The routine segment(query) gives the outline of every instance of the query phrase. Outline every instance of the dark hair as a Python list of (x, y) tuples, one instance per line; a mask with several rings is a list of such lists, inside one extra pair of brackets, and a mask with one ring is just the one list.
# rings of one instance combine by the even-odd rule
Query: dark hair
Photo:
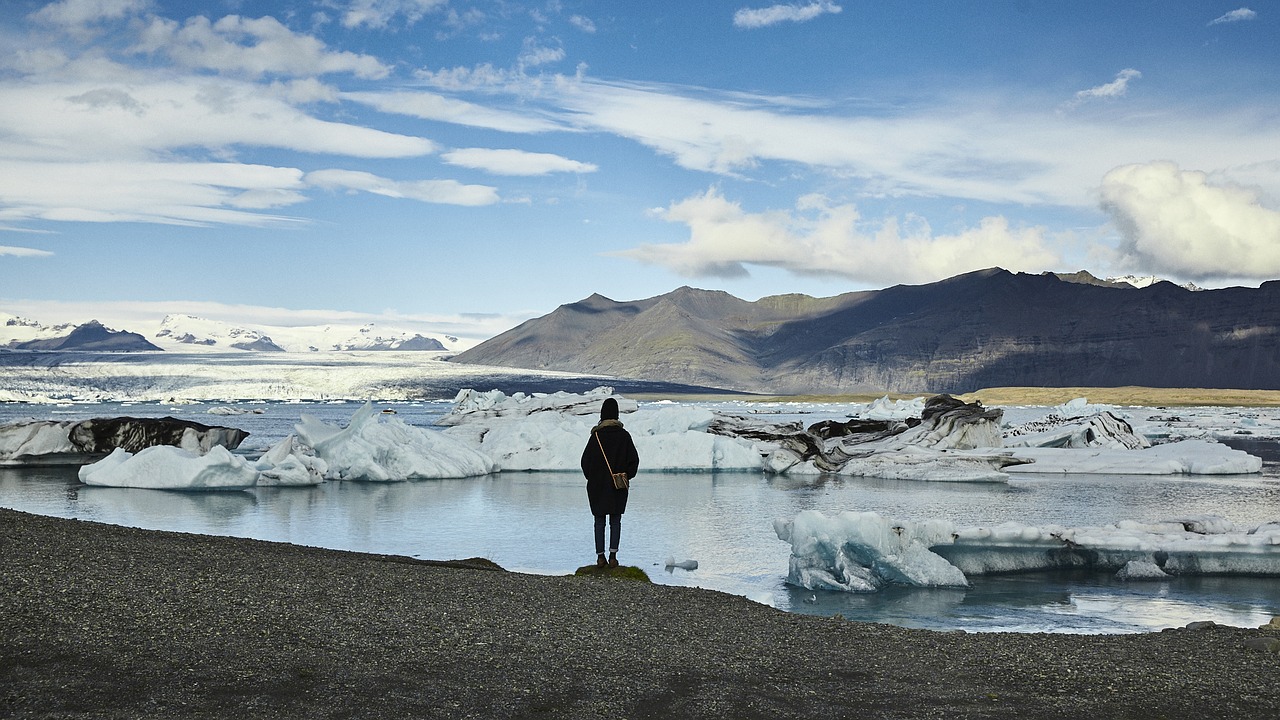
[(619, 407), (617, 401), (611, 397), (605, 399), (601, 405), (600, 416), (601, 420), (619, 419)]

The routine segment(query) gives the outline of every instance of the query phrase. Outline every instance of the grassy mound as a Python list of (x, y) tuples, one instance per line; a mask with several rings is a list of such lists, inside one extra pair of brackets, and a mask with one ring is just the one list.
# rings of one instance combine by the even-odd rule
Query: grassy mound
[(620, 565), (614, 568), (600, 568), (592, 564), (578, 568), (575, 572), (574, 576), (596, 576), (616, 578), (651, 583), (649, 576), (640, 567)]

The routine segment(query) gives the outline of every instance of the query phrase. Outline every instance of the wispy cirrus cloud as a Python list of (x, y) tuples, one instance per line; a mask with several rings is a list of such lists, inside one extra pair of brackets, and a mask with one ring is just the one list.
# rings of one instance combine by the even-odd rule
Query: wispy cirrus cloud
[(803, 5), (795, 4), (777, 4), (762, 8), (743, 8), (736, 11), (733, 17), (733, 23), (735, 27), (746, 29), (756, 29), (786, 22), (806, 22), (826, 14), (837, 14), (842, 12), (842, 7), (828, 0), (821, 0)]
[(0, 256), (23, 257), (47, 257), (55, 255), (52, 252), (43, 250), (22, 247), (4, 246), (0, 246)]
[(571, 126), (551, 114), (530, 108), (522, 112), (506, 110), (469, 102), (431, 92), (411, 90), (394, 90), (390, 91), (363, 91), (342, 93), (340, 98), (373, 107), (382, 112), (405, 115), (417, 118), (514, 133), (538, 133), (559, 130), (572, 130)]
[(305, 182), (310, 186), (332, 190), (360, 191), (392, 198), (404, 198), (429, 203), (471, 206), (491, 205), (500, 201), (496, 188), (483, 185), (467, 185), (451, 179), (416, 180), (408, 181), (388, 179), (367, 172), (336, 169), (327, 169), (310, 172), (305, 175)]
[(1238, 9), (1228, 12), (1216, 18), (1208, 23), (1208, 26), (1254, 20), (1257, 16), (1256, 12), (1246, 7), (1243, 7)]
[(529, 152), (516, 149), (465, 148), (442, 153), (441, 159), (451, 165), (482, 170), (499, 175), (524, 176), (540, 176), (558, 172), (579, 173), (592, 173), (599, 169), (595, 164), (580, 162), (554, 154)]
[(1142, 78), (1142, 73), (1136, 69), (1128, 68), (1117, 73), (1114, 81), (1076, 92), (1069, 104), (1074, 106), (1091, 100), (1113, 98), (1124, 96), (1128, 90), (1129, 82)]

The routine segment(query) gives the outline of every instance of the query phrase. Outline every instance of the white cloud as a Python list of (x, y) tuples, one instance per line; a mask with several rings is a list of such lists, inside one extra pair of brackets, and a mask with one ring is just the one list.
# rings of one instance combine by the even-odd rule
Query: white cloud
[(764, 27), (784, 22), (805, 22), (816, 18), (824, 14), (837, 14), (842, 11), (842, 7), (828, 0), (820, 0), (806, 5), (788, 4), (778, 4), (764, 8), (742, 8), (735, 12), (733, 22), (736, 27), (751, 29)]
[(385, 28), (398, 16), (404, 16), (406, 25), (413, 25), (427, 14), (444, 7), (448, 4), (448, 0), (351, 0), (346, 11), (342, 16), (342, 25), (348, 28), (367, 26), (373, 28)]
[(522, 52), (518, 59), (520, 69), (558, 63), (567, 55), (562, 47), (551, 47), (539, 45), (534, 38), (526, 38)]
[(1094, 99), (1119, 97), (1126, 94), (1129, 82), (1142, 77), (1142, 73), (1135, 69), (1130, 68), (1120, 71), (1112, 82), (1076, 92), (1072, 104), (1077, 104)]
[(298, 192), (302, 187), (300, 171), (289, 168), (223, 163), (130, 162), (48, 163), (0, 160), (0, 221), (36, 219), (83, 222), (140, 222), (185, 225), (225, 224), (259, 226), (291, 220), (287, 218), (246, 211), (289, 205), (306, 199)]
[[(190, 77), (158, 82), (102, 83), (0, 83), (0, 156), (60, 160), (153, 159), (167, 152), (196, 147), (214, 149), (245, 145), (366, 157), (414, 157), (435, 151), (429, 140), (317, 119), (289, 104), (280, 95), (255, 84), (201, 77)], [(5, 144), (4, 136), (28, 139), (21, 143)]]
[(1256, 12), (1248, 8), (1243, 7), (1229, 12), (1209, 22), (1209, 26), (1220, 24), (1253, 20), (1258, 16)]
[(500, 175), (523, 176), (539, 176), (557, 172), (586, 173), (594, 172), (598, 169), (597, 165), (576, 161), (553, 154), (528, 152), (516, 149), (465, 148), (444, 153), (440, 156), (447, 164), (481, 170)]
[(1163, 161), (1117, 167), (1104, 176), (1101, 189), (1102, 206), (1125, 238), (1120, 250), (1130, 264), (1145, 271), (1170, 274), (1194, 280), (1218, 278), (1272, 278), (1280, 276), (1280, 212), (1261, 206), (1255, 193), (1239, 186), (1209, 184), (1206, 173), (1181, 170), (1177, 164)]
[(1053, 268), (1059, 260), (1040, 228), (1014, 229), (1004, 217), (985, 217), (978, 226), (956, 234), (935, 235), (923, 219), (911, 217), (905, 223), (891, 217), (868, 229), (855, 206), (847, 204), (832, 205), (824, 196), (812, 195), (801, 198), (794, 209), (751, 214), (713, 189), (656, 212), (663, 219), (688, 226), (691, 238), (685, 243), (645, 245), (613, 254), (669, 269), (684, 276), (733, 278), (748, 275), (750, 265), (776, 267), (801, 276), (834, 276), (872, 283), (929, 282), (976, 269), (997, 266), (1012, 270), (1038, 271)]
[(482, 185), (465, 185), (454, 180), (433, 180), (399, 181), (381, 177), (365, 172), (336, 169), (308, 172), (304, 178), (308, 185), (333, 190), (361, 191), (393, 198), (405, 198), (430, 203), (470, 206), (490, 205), (500, 201), (496, 188)]
[(0, 246), (0, 256), (29, 257), (45, 257), (54, 255), (54, 253), (48, 251), (30, 248), (6, 246)]
[(386, 77), (391, 70), (374, 57), (345, 51), (331, 51), (317, 37), (294, 32), (272, 17), (254, 19), (231, 15), (214, 22), (203, 16), (192, 17), (183, 24), (154, 16), (133, 48), (138, 53), (163, 53), (176, 62), (189, 67), (252, 75), (279, 74), (305, 77), (333, 73), (350, 73), (362, 78), (375, 79)]
[(69, 29), (77, 29), (103, 21), (118, 20), (144, 11), (151, 5), (150, 0), (62, 0), (50, 4), (33, 13), (32, 17), (38, 21), (62, 26)]
[(594, 34), (597, 30), (595, 23), (589, 18), (579, 15), (572, 15), (569, 20), (571, 24), (580, 30), (589, 34)]
[(341, 94), (342, 98), (370, 106), (387, 113), (401, 114), (428, 120), (438, 121), (515, 133), (533, 133), (570, 129), (568, 126), (532, 109), (521, 112), (509, 112), (446, 97), (433, 93), (413, 91), (393, 91), (389, 92), (350, 92)]

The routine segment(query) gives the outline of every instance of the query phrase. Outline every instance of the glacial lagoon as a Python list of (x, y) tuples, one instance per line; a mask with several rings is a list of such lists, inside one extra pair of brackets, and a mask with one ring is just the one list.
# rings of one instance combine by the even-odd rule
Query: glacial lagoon
[[(973, 578), (969, 589), (891, 588), (871, 594), (812, 591), (786, 585), (789, 546), (777, 538), (772, 521), (812, 509), (823, 512), (874, 511), (895, 519), (944, 518), (961, 525), (991, 525), (1006, 521), (1082, 526), (1203, 514), (1220, 515), (1240, 525), (1280, 520), (1280, 447), (1273, 438), (1243, 438), (1233, 442), (1266, 460), (1261, 475), (1197, 476), (1014, 475), (1008, 484), (932, 483), (829, 476), (793, 477), (746, 473), (643, 473), (636, 479), (624, 525), (621, 560), (644, 568), (655, 582), (698, 587), (736, 594), (783, 610), (934, 629), (1108, 633), (1150, 631), (1203, 619), (1240, 626), (1260, 625), (1280, 613), (1280, 578), (1187, 577), (1125, 582), (1101, 572), (1045, 572)], [(374, 483), (334, 482), (307, 488), (262, 488), (231, 492), (183, 492), (81, 486), (74, 467), (0, 468), (0, 506), (42, 514), (155, 529), (244, 537), (354, 551), (442, 559), (485, 557), (512, 571), (564, 575), (594, 559), (582, 477), (575, 473), (505, 473), (470, 479)], [(212, 404), (170, 406), (163, 404), (0, 405), (0, 423), (23, 418), (64, 419), (126, 415), (149, 417), (164, 415), (243, 428), (251, 433), (239, 451), (254, 457), (289, 432), (303, 412), (340, 425), (359, 407), (354, 403), (270, 403), (237, 403), (233, 415), (209, 414)], [(452, 406), (449, 402), (381, 404), (409, 424), (429, 426)], [(699, 563), (693, 571), (667, 565), (688, 560)]]

